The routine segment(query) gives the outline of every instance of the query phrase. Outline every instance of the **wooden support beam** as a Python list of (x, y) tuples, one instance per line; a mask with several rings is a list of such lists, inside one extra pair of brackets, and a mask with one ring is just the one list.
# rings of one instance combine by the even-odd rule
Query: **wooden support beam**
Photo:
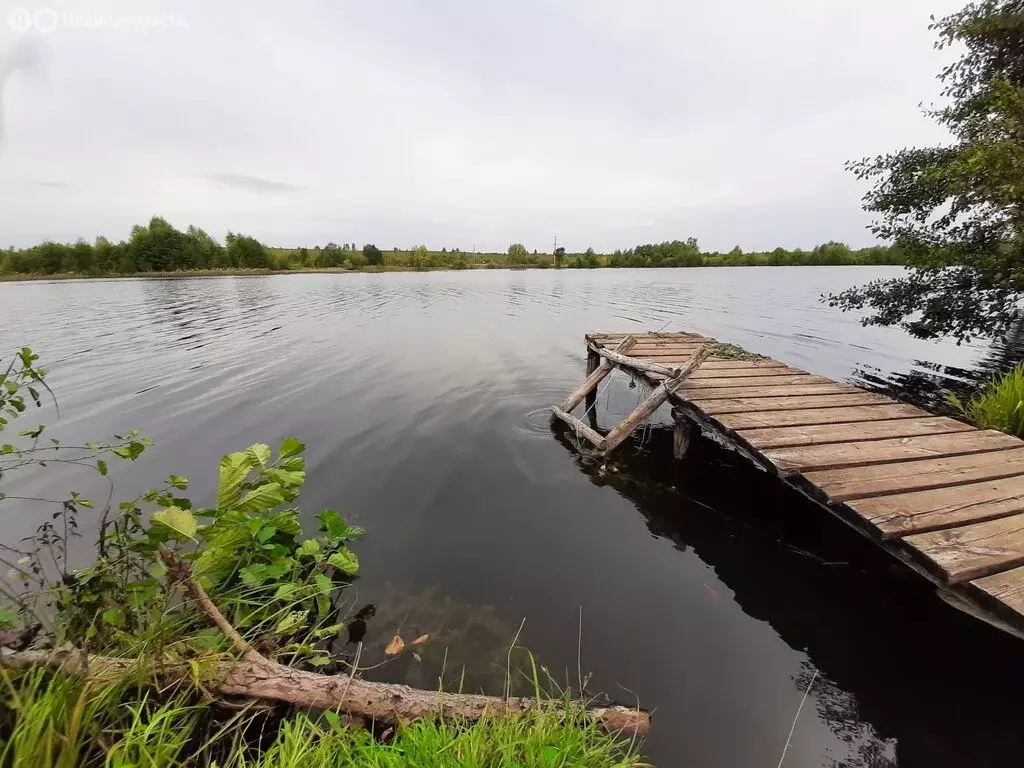
[(670, 367), (639, 358), (629, 357), (607, 349), (591, 345), (590, 349), (605, 359), (623, 367), (662, 375), (670, 379), (676, 378), (682, 369)]
[[(565, 400), (561, 407), (564, 412), (569, 413), (592, 392), (596, 390), (597, 386), (610, 374), (614, 367), (614, 363), (595, 355), (592, 359), (601, 361), (596, 368), (589, 372), (588, 378)], [(634, 337), (628, 336), (618, 346), (615, 351), (622, 355), (635, 345), (636, 341)]]
[(674, 377), (663, 382), (621, 423), (604, 437), (605, 446), (601, 449), (607, 454), (617, 447), (642, 423), (646, 420), (670, 397), (689, 375), (699, 367), (710, 354), (708, 348), (703, 346), (694, 352), (689, 361), (678, 371)]
[(577, 433), (585, 437), (594, 445), (597, 450), (603, 450), (605, 446), (605, 438), (578, 419), (557, 406), (552, 406), (551, 409), (553, 415), (564, 422)]

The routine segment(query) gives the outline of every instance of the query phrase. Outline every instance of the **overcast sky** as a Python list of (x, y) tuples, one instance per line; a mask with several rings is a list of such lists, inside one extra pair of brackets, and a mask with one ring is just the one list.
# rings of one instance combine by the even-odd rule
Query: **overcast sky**
[(917, 107), (936, 98), (942, 55), (933, 50), (928, 20), (963, 5), (947, 0), (393, 0), (311, 2), (98, 0), (39, 3), (0, 0), (0, 246), (103, 235), (122, 240), (132, 224), (159, 213), (178, 225), (199, 224), (220, 239), (229, 228), (280, 246), (349, 242), (504, 250), (511, 241), (549, 250), (554, 236), (570, 250), (610, 250), (643, 242), (696, 237), (704, 249), (806, 247), (834, 238), (860, 246), (873, 242), (859, 203), (864, 187), (842, 168), (847, 159), (945, 139)]

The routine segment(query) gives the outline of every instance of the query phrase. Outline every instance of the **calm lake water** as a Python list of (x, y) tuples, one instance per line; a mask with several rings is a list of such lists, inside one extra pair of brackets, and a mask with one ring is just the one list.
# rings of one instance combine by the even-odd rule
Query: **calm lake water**
[[(827, 376), (879, 388), (926, 406), (1020, 355), (1013, 350), (915, 341), (895, 329), (869, 329), (816, 301), (819, 294), (897, 272), (893, 269), (841, 267), (325, 275), (0, 284), (0, 351), (31, 344), (51, 370), (63, 417), (53, 428), (66, 438), (95, 439), (134, 426), (157, 442), (130, 475), (114, 473), (118, 497), (125, 498), (175, 472), (192, 478), (193, 499), (209, 499), (222, 453), (296, 435), (308, 444), (307, 513), (331, 506), (370, 531), (357, 546), (363, 573), (351, 592), (355, 634), (365, 633), (364, 664), (379, 660), (392, 633), (433, 635), (420, 663), (407, 654), (375, 674), (432, 688), (442, 673), (447, 684), (501, 690), (506, 649), (525, 618), (520, 640), (562, 684), (590, 675), (588, 690), (656, 710), (646, 753), (660, 767), (776, 766), (805, 691), (813, 679), (784, 766), (989, 766), (1019, 764), (1024, 741), (1022, 645), (942, 604), (924, 585), (844, 527), (764, 475), (706, 442), (683, 468), (666, 461), (671, 438), (665, 429), (639, 432), (605, 470), (583, 459), (546, 415), (584, 376), (584, 331), (696, 330)], [(635, 405), (639, 393), (618, 373), (599, 398), (599, 420), (608, 427)], [(32, 533), (39, 517), (8, 503), (0, 507), (1, 534), (9, 541)], [(85, 491), (95, 479), (85, 474), (66, 481)]]

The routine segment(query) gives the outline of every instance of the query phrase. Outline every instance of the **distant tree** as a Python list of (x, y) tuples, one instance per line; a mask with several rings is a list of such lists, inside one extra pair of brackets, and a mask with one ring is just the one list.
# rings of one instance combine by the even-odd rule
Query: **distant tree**
[(408, 258), (408, 265), (413, 268), (419, 270), (426, 269), (433, 266), (430, 262), (428, 249), (423, 244), (412, 248), (409, 253)]
[(330, 268), (335, 268), (341, 266), (344, 260), (343, 253), (337, 244), (333, 242), (329, 242), (324, 248), (321, 257), (319, 266)]
[(200, 228), (190, 225), (184, 234), (183, 243), (182, 267), (189, 269), (208, 269), (224, 262), (224, 249), (210, 235)]
[(153, 216), (147, 225), (138, 225), (132, 228), (130, 237), (126, 245), (127, 256), (138, 271), (171, 271), (185, 268), (185, 235), (160, 216)]
[(528, 251), (521, 243), (512, 243), (508, 249), (508, 263), (516, 265), (526, 264), (527, 262)]
[(827, 297), (831, 305), (847, 310), (870, 310), (862, 322), (874, 325), (898, 325), (920, 339), (951, 335), (961, 342), (977, 336), (1001, 336), (1019, 324), (1024, 293), (1024, 41), (1021, 0), (981, 0), (930, 25), (938, 36), (937, 49), (962, 44), (963, 55), (940, 73), (948, 105), (926, 112), (952, 135), (952, 143), (943, 146), (909, 149), (848, 164), (857, 178), (875, 183), (864, 199), (864, 209), (878, 216), (871, 229), (880, 238), (895, 243), (911, 272), (904, 277), (877, 281)]
[(227, 245), (227, 259), (234, 267), (246, 269), (267, 269), (272, 267), (272, 260), (268, 249), (261, 243), (253, 237), (229, 233), (226, 239)]
[(94, 265), (94, 257), (92, 245), (83, 239), (80, 238), (71, 250), (71, 251), (72, 271), (84, 274), (92, 273)]
[(556, 247), (553, 256), (554, 256), (555, 266), (558, 267), (562, 266), (565, 254), (565, 247)]
[(368, 244), (363, 247), (362, 252), (367, 264), (373, 266), (379, 266), (383, 264), (383, 254), (377, 246), (372, 244)]

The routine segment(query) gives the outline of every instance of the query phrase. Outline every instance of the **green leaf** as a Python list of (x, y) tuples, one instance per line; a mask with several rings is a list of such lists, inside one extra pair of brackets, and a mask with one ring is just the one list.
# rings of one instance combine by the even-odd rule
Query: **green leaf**
[(254, 466), (266, 467), (271, 457), (271, 449), (267, 444), (257, 443), (252, 445), (245, 452), (250, 456), (254, 462)]
[(253, 588), (260, 586), (268, 580), (280, 578), (286, 570), (283, 566), (275, 564), (257, 564), (245, 567), (239, 570), (239, 575), (246, 586)]
[(326, 710), (322, 713), (324, 718), (328, 723), (333, 731), (341, 731), (343, 727), (340, 717), (336, 712), (330, 710)]
[(232, 507), (238, 500), (242, 484), (253, 467), (253, 457), (246, 453), (232, 453), (224, 456), (221, 461), (219, 468), (219, 483), (217, 495), (217, 508), (223, 510)]
[(291, 471), (280, 469), (272, 469), (267, 471), (267, 476), (278, 483), (283, 487), (287, 489), (299, 488), (305, 483), (306, 475), (305, 471)]
[(358, 571), (359, 567), (358, 559), (354, 553), (343, 547), (328, 558), (327, 562), (336, 567), (344, 573), (348, 575), (353, 575)]
[(278, 467), (279, 469), (287, 471), (304, 471), (306, 464), (305, 458), (301, 456), (293, 456), (279, 462)]
[(167, 568), (162, 563), (154, 562), (149, 566), (148, 571), (151, 576), (156, 579), (161, 579), (167, 574)]
[(326, 532), (332, 537), (339, 538), (344, 535), (347, 525), (342, 521), (339, 513), (335, 510), (324, 510), (316, 516), (320, 522), (323, 529)]
[(274, 599), (285, 600), (290, 600), (300, 589), (300, 585), (290, 582), (280, 585), (274, 595)]
[(6, 629), (16, 626), (19, 622), (19, 617), (17, 612), (9, 608), (0, 608), (0, 628)]
[(97, 460), (97, 470), (101, 476), (106, 476), (108, 471), (105, 461), (101, 460)]
[(235, 506), (237, 510), (250, 513), (267, 511), (285, 502), (285, 495), (281, 486), (277, 483), (267, 483), (254, 489), (245, 495)]
[(286, 634), (303, 625), (308, 620), (308, 611), (292, 611), (278, 622), (273, 631), (273, 634), (282, 635)]
[(334, 588), (334, 582), (329, 577), (322, 573), (316, 573), (314, 576), (314, 582), (316, 583), (317, 587), (322, 594), (329, 596), (332, 592)]
[(280, 447), (279, 456), (283, 459), (302, 453), (305, 449), (305, 445), (295, 437), (290, 437), (283, 440)]
[(184, 477), (176, 475), (171, 475), (169, 478), (168, 483), (173, 487), (180, 490), (186, 490), (190, 480)]
[(178, 535), (179, 540), (193, 539), (198, 529), (198, 525), (194, 516), (189, 510), (185, 510), (175, 506), (171, 506), (153, 513), (152, 521), (166, 527)]
[(315, 539), (308, 539), (303, 541), (296, 551), (296, 556), (305, 556), (316, 557), (321, 551), (321, 549), (319, 541)]
[[(330, 663), (331, 659), (325, 656), (317, 656), (309, 659), (309, 663), (313, 666), (318, 667), (324, 666)], [(336, 719), (337, 717), (334, 712), (330, 712), (329, 714), (334, 715)], [(326, 719), (328, 714), (326, 711), (324, 714)]]
[(108, 624), (117, 628), (123, 628), (125, 625), (125, 616), (122, 610), (118, 609), (108, 609), (102, 613), (103, 620)]

